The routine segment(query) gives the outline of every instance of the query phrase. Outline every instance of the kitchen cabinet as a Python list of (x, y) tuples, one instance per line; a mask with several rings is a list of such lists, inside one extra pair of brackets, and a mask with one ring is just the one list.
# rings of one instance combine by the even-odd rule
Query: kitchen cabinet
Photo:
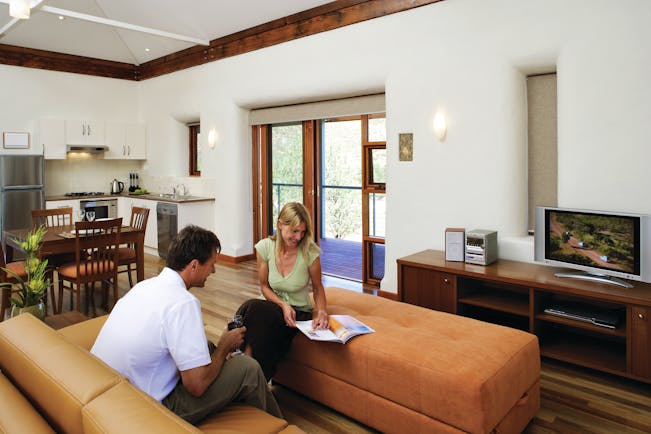
[(71, 145), (105, 145), (105, 123), (101, 121), (73, 120), (65, 120), (65, 134), (66, 144)]
[(118, 197), (118, 216), (123, 218), (123, 224), (128, 225), (130, 221), (132, 208), (135, 207), (145, 208), (149, 209), (149, 213), (145, 235), (145, 246), (158, 250), (158, 244), (156, 211), (156, 202), (151, 200), (141, 199), (137, 199), (129, 197)]
[(39, 123), (39, 141), (42, 146), (45, 159), (66, 159), (66, 148), (65, 125), (63, 120), (53, 119), (41, 119)]
[(73, 200), (50, 200), (46, 201), (46, 209), (51, 209), (71, 207), (73, 211), (73, 220), (74, 222), (78, 221), (79, 212), (80, 208), (80, 201), (77, 199)]
[(214, 201), (202, 201), (200, 202), (194, 202), (178, 203), (178, 225), (179, 231), (186, 226), (190, 224), (198, 226), (210, 230), (214, 230)]
[(137, 160), (146, 159), (146, 128), (144, 124), (138, 123), (108, 122), (106, 125), (105, 136), (106, 138), (105, 143), (109, 148), (105, 155), (105, 159), (133, 159)]

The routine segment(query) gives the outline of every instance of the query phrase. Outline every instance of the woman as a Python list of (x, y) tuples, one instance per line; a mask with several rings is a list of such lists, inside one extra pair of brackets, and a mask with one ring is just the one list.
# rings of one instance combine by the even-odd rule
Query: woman
[[(278, 218), (276, 235), (261, 240), (255, 245), (259, 280), (263, 299), (254, 299), (246, 301), (235, 313), (243, 316), (243, 323), (247, 330), (245, 335), (246, 343), (245, 352), (259, 362), (267, 379), (272, 378), (275, 373), (277, 364), (288, 351), (296, 331), (296, 321), (312, 320), (313, 328), (326, 328), (328, 324), (325, 293), (321, 279), (320, 248), (314, 243), (312, 224), (309, 214), (302, 204), (292, 201), (283, 207)], [(311, 279), (315, 306), (313, 307), (309, 296), (308, 285)]]

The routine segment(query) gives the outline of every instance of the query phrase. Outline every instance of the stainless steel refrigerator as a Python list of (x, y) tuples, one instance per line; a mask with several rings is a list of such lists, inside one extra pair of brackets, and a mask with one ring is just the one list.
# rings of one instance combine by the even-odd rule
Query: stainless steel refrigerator
[(30, 228), (32, 223), (31, 210), (36, 209), (41, 209), (45, 207), (44, 176), (44, 157), (39, 155), (0, 155), (0, 231), (15, 229)]

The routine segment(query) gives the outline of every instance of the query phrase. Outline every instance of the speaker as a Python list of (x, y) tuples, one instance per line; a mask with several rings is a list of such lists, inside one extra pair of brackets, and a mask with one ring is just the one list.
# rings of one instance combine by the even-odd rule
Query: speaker
[(463, 262), (465, 259), (465, 228), (447, 228), (445, 234), (445, 251), (446, 261), (459, 261)]

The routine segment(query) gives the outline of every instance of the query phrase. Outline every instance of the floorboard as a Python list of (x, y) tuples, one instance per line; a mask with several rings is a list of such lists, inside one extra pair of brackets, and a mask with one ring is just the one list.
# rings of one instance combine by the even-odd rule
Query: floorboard
[[(543, 358), (541, 377), (541, 408), (524, 432), (529, 434), (570, 433), (651, 433), (651, 385)], [(214, 274), (209, 277), (204, 288), (195, 288), (191, 290), (201, 301), (207, 335), (210, 339), (217, 340), (231, 316), (242, 302), (259, 295), (255, 261), (248, 261), (237, 264), (218, 263)], [(287, 420), (310, 434), (333, 433), (372, 433), (376, 432), (320, 404), (276, 384), (274, 391)], [(373, 292), (368, 288), (363, 289), (360, 283), (325, 277), (323, 282), (327, 286), (340, 286), (357, 291)], [(145, 276), (150, 277), (158, 274), (165, 264), (156, 256), (146, 255)], [(120, 293), (124, 294), (128, 289), (128, 281), (125, 274), (120, 274)], [(70, 310), (65, 297), (64, 310)], [(100, 308), (90, 315), (104, 313)]]

